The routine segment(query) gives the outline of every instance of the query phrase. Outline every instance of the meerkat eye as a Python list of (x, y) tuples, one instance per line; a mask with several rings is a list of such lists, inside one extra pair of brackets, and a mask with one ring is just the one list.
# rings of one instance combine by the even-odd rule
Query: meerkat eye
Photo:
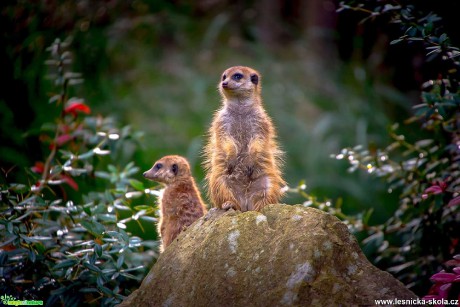
[(159, 170), (160, 169), (164, 166), (160, 163), (158, 163), (155, 165), (155, 169)]
[(235, 73), (232, 77), (233, 80), (238, 81), (243, 78), (243, 75), (240, 73)]
[(224, 81), (225, 80), (227, 76), (224, 74), (222, 77), (222, 81)]
[(171, 169), (174, 174), (177, 175), (178, 171), (178, 165), (177, 164), (173, 164)]

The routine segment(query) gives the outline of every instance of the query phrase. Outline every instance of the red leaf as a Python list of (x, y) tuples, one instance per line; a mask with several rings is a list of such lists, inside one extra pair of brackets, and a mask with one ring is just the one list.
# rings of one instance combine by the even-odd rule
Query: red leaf
[(460, 260), (452, 259), (454, 260), (450, 260), (445, 263), (446, 265), (451, 266), (459, 266), (460, 264)]
[(64, 134), (64, 135), (59, 136), (56, 141), (57, 145), (60, 146), (61, 146), (69, 141), (73, 138), (72, 136), (68, 134)]
[(452, 284), (448, 283), (450, 284), (445, 284), (441, 286), (440, 286), (439, 290), (439, 294), (440, 298), (442, 298), (447, 299), (449, 291), (452, 286)]
[(458, 196), (456, 197), (449, 201), (451, 202), (448, 203), (448, 207), (451, 207), (460, 205), (460, 196)]
[(452, 282), (457, 276), (456, 274), (450, 273), (441, 272), (433, 275), (430, 279), (431, 280), (434, 282), (438, 282), (445, 283)]
[(59, 147), (68, 142), (73, 138), (72, 136), (68, 134), (63, 134), (65, 135), (60, 135), (56, 140), (56, 142), (51, 143), (49, 146), (50, 149), (52, 149), (56, 147), (56, 146)]
[(424, 192), (428, 194), (439, 194), (443, 192), (442, 186), (441, 188), (439, 185), (435, 185), (433, 186), (432, 186), (426, 189)]
[(39, 161), (38, 160), (32, 168), (31, 166), (31, 170), (36, 173), (42, 174), (44, 170), (44, 163)]
[(63, 180), (72, 188), (76, 191), (78, 191), (79, 188), (77, 183), (74, 181), (72, 177), (65, 175), (61, 175), (62, 180)]
[(65, 113), (68, 114), (70, 113), (76, 116), (77, 112), (86, 113), (84, 114), (89, 114), (92, 112), (91, 111), (90, 107), (81, 101), (77, 100), (73, 100), (68, 103), (64, 110)]

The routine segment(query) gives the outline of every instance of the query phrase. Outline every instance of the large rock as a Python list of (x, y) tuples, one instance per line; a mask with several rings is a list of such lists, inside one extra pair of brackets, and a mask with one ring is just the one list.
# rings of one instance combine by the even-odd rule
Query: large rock
[(374, 305), (374, 299), (413, 299), (417, 297), (388, 273), (377, 269), (365, 258), (355, 239), (349, 232), (346, 226), (335, 217), (316, 209), (284, 205), (269, 205), (260, 212), (251, 211), (243, 213), (231, 210), (227, 212), (215, 209), (189, 227), (161, 255), (138, 290), (131, 294), (120, 306), (298, 306)]

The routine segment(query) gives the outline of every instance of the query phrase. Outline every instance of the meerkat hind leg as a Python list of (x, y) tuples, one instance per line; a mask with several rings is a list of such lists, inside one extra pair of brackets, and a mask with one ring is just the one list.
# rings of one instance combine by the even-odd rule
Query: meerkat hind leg
[(261, 209), (270, 203), (269, 190), (270, 192), (270, 179), (266, 176), (262, 176), (252, 182), (248, 192), (250, 199), (248, 206), (248, 210), (257, 210), (257, 211)]

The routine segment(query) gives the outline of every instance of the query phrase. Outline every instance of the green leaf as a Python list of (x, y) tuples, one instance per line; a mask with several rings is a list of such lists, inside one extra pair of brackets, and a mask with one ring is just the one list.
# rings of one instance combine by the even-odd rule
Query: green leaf
[(433, 29), (433, 23), (434, 22), (430, 21), (426, 23), (424, 29), (424, 35), (426, 36), (431, 34)]
[(8, 256), (9, 258), (8, 253), (4, 252), (1, 252), (0, 255), (0, 266), (5, 266), (6, 263), (7, 265), (8, 258)]
[(423, 148), (428, 146), (432, 144), (435, 141), (432, 139), (424, 139), (422, 140), (418, 140), (420, 141), (415, 142), (415, 146), (419, 148)]
[(93, 265), (96, 263), (97, 259), (97, 255), (93, 252), (89, 257), (89, 263)]
[(148, 211), (148, 210), (152, 209), (152, 206), (144, 205), (136, 205), (138, 206), (134, 206), (134, 208), (136, 211), (140, 211), (144, 210)]
[(124, 254), (121, 254), (117, 260), (116, 267), (117, 269), (121, 269), (122, 266), (124, 262), (125, 257)]
[(98, 288), (104, 293), (111, 296), (112, 295), (113, 295), (112, 291), (109, 289), (103, 286)]
[(130, 179), (129, 182), (132, 187), (139, 191), (144, 191), (145, 189), (144, 185), (143, 183), (139, 181), (134, 179)]
[(116, 223), (117, 219), (116, 215), (114, 214), (97, 214), (96, 217), (99, 220), (103, 222)]
[(120, 233), (116, 231), (107, 231), (106, 233), (107, 235), (116, 237), (120, 236)]
[(117, 168), (113, 165), (108, 165), (107, 167), (110, 172), (113, 173), (118, 173), (118, 172)]
[(120, 276), (120, 273), (116, 272), (112, 275), (111, 279), (114, 280)]
[(128, 177), (134, 175), (139, 172), (139, 168), (137, 167), (133, 167), (131, 168), (127, 170), (126, 169), (125, 175)]
[(71, 267), (75, 266), (78, 262), (77, 260), (72, 259), (68, 259), (60, 262), (52, 268), (52, 270), (56, 270), (64, 268)]
[(445, 108), (438, 104), (437, 106), (437, 110), (440, 115), (445, 119), (447, 117), (447, 113), (445, 109)]
[(102, 249), (101, 245), (100, 245), (96, 243), (94, 247), (94, 251), (97, 256), (100, 257), (102, 256)]
[(108, 172), (100, 171), (96, 171), (95, 174), (96, 177), (104, 179), (110, 179), (111, 177), (111, 176)]
[(119, 272), (123, 273), (129, 272), (133, 271), (140, 270), (144, 269), (144, 266), (142, 265), (135, 267), (128, 269), (126, 269)]
[(104, 280), (101, 276), (101, 275), (97, 277), (96, 281), (99, 288), (104, 287), (105, 280), (104, 282)]
[(102, 273), (103, 272), (99, 269), (100, 268), (96, 266), (87, 262), (84, 262), (83, 265), (84, 266), (90, 270), (98, 273)]
[(378, 248), (382, 246), (384, 240), (384, 236), (382, 232), (375, 232), (377, 233), (373, 234), (362, 241), (363, 246), (363, 250), (367, 253), (371, 253), (375, 252), (379, 249)]
[(138, 280), (139, 278), (131, 274), (127, 273), (121, 273), (119, 274), (127, 278), (132, 279)]
[(154, 217), (148, 216), (142, 216), (138, 219), (143, 220), (149, 222), (154, 223), (158, 222), (158, 219)]
[(412, 27), (412, 26), (410, 27), (406, 30), (405, 35), (407, 35), (411, 37), (414, 37), (415, 36), (417, 32), (417, 28), (416, 27)]
[(105, 230), (105, 227), (101, 224), (95, 221), (81, 221), (80, 224), (92, 234), (97, 237), (101, 236)]
[(60, 95), (56, 94), (58, 95), (53, 95), (49, 100), (49, 102), (50, 104), (54, 102), (60, 101), (61, 97), (61, 95)]
[(83, 206), (83, 210), (86, 214), (90, 216), (92, 215), (91, 210), (89, 206)]
[(7, 227), (6, 228), (8, 233), (12, 234), (13, 232), (13, 224), (12, 222), (8, 222), (7, 225)]
[(443, 43), (449, 39), (446, 33), (443, 33), (439, 38), (439, 42), (442, 44)]
[(36, 259), (36, 255), (34, 251), (33, 250), (29, 250), (29, 258), (32, 263), (35, 263)]
[(45, 251), (46, 250), (44, 245), (41, 243), (36, 243), (34, 246), (37, 251), (39, 254), (43, 254)]
[(367, 210), (362, 219), (363, 224), (365, 225), (369, 225), (369, 220), (374, 210), (372, 207), (371, 209)]
[(28, 191), (29, 189), (27, 185), (16, 183), (12, 183), (14, 184), (10, 184), (9, 189), (9, 190), (13, 191), (17, 193), (24, 193)]
[(39, 242), (31, 237), (29, 237), (23, 234), (19, 234), (19, 235), (26, 243), (31, 244), (29, 243), (34, 243)]

